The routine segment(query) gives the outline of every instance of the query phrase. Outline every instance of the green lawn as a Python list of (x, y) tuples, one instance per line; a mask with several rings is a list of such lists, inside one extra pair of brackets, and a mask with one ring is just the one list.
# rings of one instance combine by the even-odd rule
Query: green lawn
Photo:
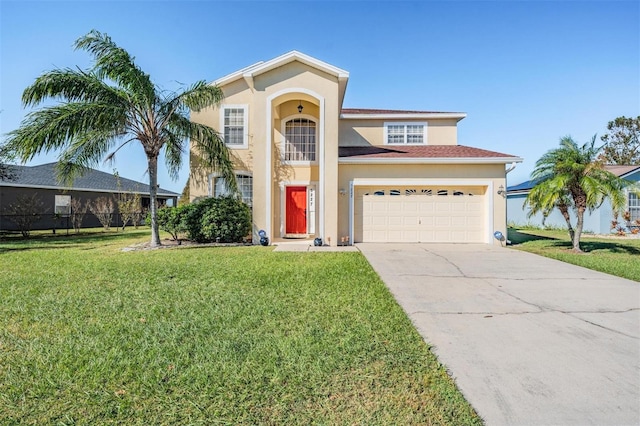
[(631, 237), (609, 238), (598, 237), (588, 234), (583, 234), (581, 241), (581, 248), (585, 253), (573, 253), (567, 231), (512, 228), (509, 228), (508, 237), (512, 242), (514, 248), (530, 252), (588, 268), (637, 281), (640, 281), (640, 239)]
[(0, 239), (0, 402), (2, 424), (446, 424), (482, 424), (375, 273), (359, 253), (275, 253), (264, 247), (200, 247), (124, 252), (120, 248), (149, 239), (147, 230), (77, 236), (38, 237), (32, 240)]

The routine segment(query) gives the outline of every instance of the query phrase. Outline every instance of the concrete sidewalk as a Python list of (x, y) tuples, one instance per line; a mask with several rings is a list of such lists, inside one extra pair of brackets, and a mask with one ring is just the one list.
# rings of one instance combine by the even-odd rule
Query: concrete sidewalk
[(359, 248), (384, 281), (443, 364), (447, 366), (465, 396), (488, 425), (640, 425), (640, 283), (611, 276), (516, 250), (485, 245), (398, 244), (357, 244)]

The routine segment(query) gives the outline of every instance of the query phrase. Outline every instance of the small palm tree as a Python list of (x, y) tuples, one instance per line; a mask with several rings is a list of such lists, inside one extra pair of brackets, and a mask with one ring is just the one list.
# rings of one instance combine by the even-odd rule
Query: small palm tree
[(95, 64), (90, 70), (56, 69), (45, 73), (23, 92), (22, 101), (25, 106), (35, 106), (51, 98), (61, 102), (29, 113), (18, 129), (9, 133), (4, 146), (24, 162), (43, 152), (59, 150), (58, 175), (63, 182), (70, 183), (73, 179), (104, 159), (111, 160), (119, 149), (133, 141), (138, 141), (146, 154), (150, 189), (151, 245), (160, 245), (157, 217), (157, 177), (158, 157), (163, 151), (170, 176), (175, 179), (182, 164), (182, 155), (189, 139), (208, 165), (219, 172), (235, 191), (236, 185), (231, 158), (222, 138), (213, 128), (192, 122), (188, 118), (189, 109), (196, 111), (218, 105), (224, 99), (221, 89), (201, 81), (179, 92), (167, 93), (158, 88), (134, 61), (127, 51), (119, 47), (105, 34), (93, 30), (76, 41), (75, 48), (84, 50), (93, 56)]
[[(531, 176), (537, 183), (530, 192), (525, 202), (531, 209), (530, 215), (541, 211), (545, 216), (549, 214), (553, 208), (558, 208), (567, 222), (572, 243), (573, 249), (581, 253), (580, 240), (583, 228), (585, 211), (592, 211), (597, 208), (608, 198), (614, 211), (619, 211), (624, 208), (625, 200), (624, 188), (627, 182), (605, 169), (604, 163), (598, 160), (602, 147), (595, 147), (596, 136), (589, 142), (579, 146), (571, 137), (567, 136), (560, 139), (560, 147), (549, 151), (536, 162), (536, 167)], [(570, 210), (574, 211), (577, 219), (575, 227), (571, 224)]]

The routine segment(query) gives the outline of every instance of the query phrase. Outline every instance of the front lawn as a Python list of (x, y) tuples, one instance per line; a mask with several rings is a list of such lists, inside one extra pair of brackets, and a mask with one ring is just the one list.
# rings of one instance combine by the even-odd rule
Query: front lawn
[(9, 424), (447, 424), (482, 424), (367, 262), (359, 253), (275, 253), (264, 247), (200, 247), (124, 252), (120, 248), (150, 239), (146, 231), (26, 240), (0, 240), (0, 419)]
[(636, 281), (640, 281), (640, 239), (631, 236), (625, 237), (599, 237), (584, 233), (581, 239), (581, 248), (585, 253), (574, 253), (571, 249), (571, 245), (567, 231), (514, 228), (508, 228), (508, 237), (514, 248), (534, 253), (566, 262)]

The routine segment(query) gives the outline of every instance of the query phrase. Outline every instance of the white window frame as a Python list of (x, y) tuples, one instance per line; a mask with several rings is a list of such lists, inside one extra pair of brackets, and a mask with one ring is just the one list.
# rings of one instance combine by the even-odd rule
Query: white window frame
[[(281, 133), (282, 137), (281, 148), (281, 160), (283, 164), (302, 166), (318, 165), (318, 158), (319, 154), (318, 150), (319, 144), (319, 127), (320, 127), (318, 118), (314, 116), (306, 114), (295, 114), (282, 119), (281, 124)], [(296, 161), (286, 160), (286, 123), (295, 119), (306, 119), (314, 122), (316, 126), (315, 143), (315, 161)]]
[(220, 125), (222, 137), (224, 138), (225, 132), (225, 111), (229, 109), (243, 109), (243, 131), (242, 136), (243, 144), (228, 144), (225, 139), (225, 144), (228, 148), (233, 149), (248, 149), (248, 122), (249, 108), (248, 104), (224, 104), (220, 109)]
[[(221, 175), (218, 173), (214, 173), (209, 175), (209, 189), (208, 193), (209, 197), (216, 197), (215, 190), (216, 179), (221, 178)], [(254, 206), (253, 205), (253, 176), (252, 172), (246, 171), (235, 171), (234, 174), (236, 177), (243, 176), (250, 177), (252, 180), (251, 202), (247, 203), (243, 196), (242, 200), (250, 207)], [(240, 194), (242, 197), (242, 192)]]
[[(415, 145), (427, 145), (427, 132), (428, 122), (384, 122), (384, 145), (396, 146)], [(422, 137), (423, 142), (417, 143), (408, 143), (408, 134), (407, 130), (408, 126), (423, 126)], [(389, 126), (403, 126), (403, 143), (389, 143)]]
[[(630, 220), (633, 223), (635, 220), (640, 219), (640, 195), (630, 192), (629, 192), (627, 196), (627, 209), (631, 215)], [(634, 201), (634, 205), (632, 207), (632, 201)], [(635, 198), (632, 200), (632, 195)]]

